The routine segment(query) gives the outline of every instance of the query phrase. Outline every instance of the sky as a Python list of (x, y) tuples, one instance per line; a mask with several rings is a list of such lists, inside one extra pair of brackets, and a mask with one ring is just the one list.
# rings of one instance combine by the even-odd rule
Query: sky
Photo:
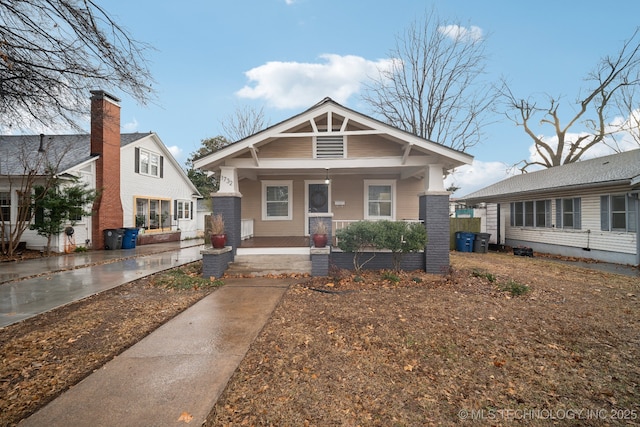
[[(486, 39), (487, 81), (506, 80), (513, 93), (522, 98), (547, 94), (572, 102), (586, 86), (583, 80), (603, 56), (616, 54), (640, 23), (640, 3), (636, 0), (580, 0), (540, 0), (533, 2), (506, 0), (442, 0), (426, 1), (402, 0), (373, 2), (369, 0), (187, 0), (179, 3), (174, 0), (106, 0), (101, 2), (107, 12), (136, 39), (154, 47), (147, 54), (158, 97), (155, 103), (143, 107), (123, 94), (113, 93), (122, 99), (121, 122), (123, 132), (156, 132), (181, 165), (201, 146), (201, 140), (225, 134), (221, 123), (243, 107), (263, 109), (266, 123), (273, 125), (307, 109), (327, 96), (348, 107), (368, 115), (375, 116), (362, 101), (363, 82), (377, 65), (387, 60), (398, 36), (433, 8), (443, 23), (461, 24)], [(457, 169), (445, 182), (461, 187), (453, 196), (459, 197), (507, 177), (512, 165), (530, 156), (532, 142), (522, 129), (501, 114), (495, 114), (485, 132), (483, 141), (466, 151), (474, 157), (474, 164)], [(540, 128), (541, 135), (552, 136), (551, 128)]]

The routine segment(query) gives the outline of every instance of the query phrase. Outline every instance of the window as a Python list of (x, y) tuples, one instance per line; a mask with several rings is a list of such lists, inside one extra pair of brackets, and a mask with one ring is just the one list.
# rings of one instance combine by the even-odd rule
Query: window
[(11, 221), (11, 196), (10, 192), (0, 192), (0, 220), (10, 224)]
[(263, 220), (292, 220), (292, 181), (263, 181), (262, 186), (262, 198), (263, 202), (262, 217)]
[(611, 195), (601, 196), (601, 230), (606, 231), (637, 232), (637, 214), (635, 200), (623, 194), (621, 195)]
[(183, 201), (177, 200), (175, 204), (176, 219), (192, 219), (191, 208), (191, 202), (189, 201)]
[(154, 231), (171, 230), (170, 200), (165, 200), (159, 199), (139, 197), (135, 199), (135, 206), (136, 208), (134, 214), (136, 227)]
[(365, 219), (388, 219), (393, 220), (395, 217), (395, 182), (391, 181), (365, 180)]
[(511, 218), (510, 222), (511, 226), (522, 227), (551, 227), (551, 200), (538, 200), (536, 201), (512, 202), (510, 206), (511, 212)]
[(139, 148), (136, 148), (135, 155), (136, 163), (135, 172), (146, 175), (163, 178), (163, 157), (157, 154), (147, 150)]
[(570, 199), (556, 199), (556, 225), (558, 228), (573, 229), (581, 229), (581, 198), (572, 198)]
[(315, 146), (314, 153), (316, 158), (345, 158), (345, 153), (344, 136), (318, 136), (315, 140)]

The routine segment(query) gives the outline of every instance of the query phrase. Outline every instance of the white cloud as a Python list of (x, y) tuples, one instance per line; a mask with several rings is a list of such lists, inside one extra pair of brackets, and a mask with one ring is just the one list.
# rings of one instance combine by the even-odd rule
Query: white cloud
[(167, 146), (167, 148), (171, 153), (175, 159), (179, 159), (181, 156), (183, 151), (181, 147), (174, 145), (172, 146)]
[(135, 132), (138, 128), (139, 123), (138, 122), (136, 118), (133, 118), (132, 121), (125, 123), (121, 125), (121, 128), (124, 133), (128, 133)]
[(514, 175), (514, 172), (510, 166), (501, 162), (486, 162), (474, 160), (472, 164), (459, 167), (445, 179), (445, 188), (454, 185), (461, 188), (454, 193), (453, 198), (462, 197)]
[(317, 63), (283, 62), (273, 61), (249, 70), (245, 74), (251, 83), (238, 91), (236, 95), (242, 98), (265, 100), (270, 106), (280, 109), (307, 107), (320, 101), (328, 96), (340, 103), (345, 103), (349, 97), (360, 91), (362, 83), (369, 77), (377, 74), (379, 69), (387, 69), (393, 64), (391, 60), (370, 61), (358, 56), (348, 55), (325, 54), (320, 56), (321, 61)]
[(455, 41), (466, 41), (473, 42), (481, 40), (483, 36), (483, 32), (481, 28), (476, 26), (472, 26), (468, 28), (457, 25), (448, 25), (446, 26), (440, 26), (438, 29), (439, 32)]

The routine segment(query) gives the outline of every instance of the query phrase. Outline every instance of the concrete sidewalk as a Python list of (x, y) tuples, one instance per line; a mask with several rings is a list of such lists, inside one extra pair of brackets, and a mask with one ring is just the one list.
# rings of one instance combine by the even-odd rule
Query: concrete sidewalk
[(296, 280), (253, 278), (249, 279), (225, 279), (225, 285), (176, 317), (75, 386), (35, 414), (21, 422), (19, 426), (184, 426), (187, 420), (180, 420), (181, 416), (192, 417), (190, 424), (198, 426), (203, 423), (235, 370), (287, 289)]
[(205, 247), (202, 240), (186, 241), (141, 246), (131, 249), (94, 251), (16, 262), (0, 263), (0, 328), (9, 325), (69, 303), (154, 273), (203, 259), (200, 251)]

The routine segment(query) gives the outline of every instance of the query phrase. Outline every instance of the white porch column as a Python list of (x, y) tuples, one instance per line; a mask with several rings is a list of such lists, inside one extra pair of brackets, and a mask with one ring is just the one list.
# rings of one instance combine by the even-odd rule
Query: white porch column
[(220, 166), (220, 174), (219, 181), (220, 185), (217, 194), (234, 194), (238, 195), (239, 191), (237, 171), (236, 167), (224, 166)]
[(445, 192), (444, 183), (444, 179), (443, 166), (440, 164), (431, 164), (427, 166), (424, 181), (424, 190), (425, 194), (443, 193)]

